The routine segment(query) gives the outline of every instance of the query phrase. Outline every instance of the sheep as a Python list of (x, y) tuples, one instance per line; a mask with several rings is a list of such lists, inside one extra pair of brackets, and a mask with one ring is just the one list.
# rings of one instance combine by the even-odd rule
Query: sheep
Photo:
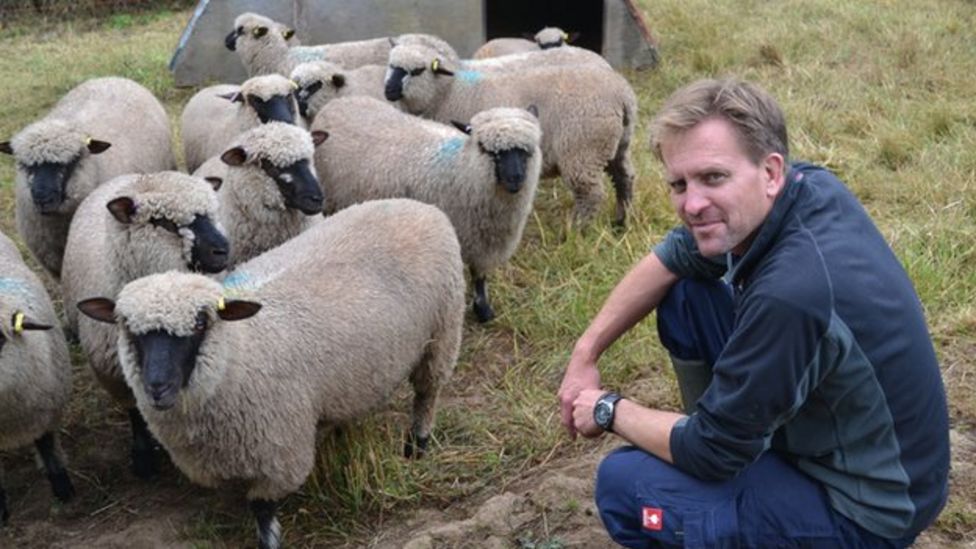
[(197, 93), (187, 102), (181, 117), (182, 138), (185, 162), (188, 172), (193, 172), (208, 159), (221, 153), (237, 135), (255, 126), (272, 121), (301, 125), (302, 121), (298, 117), (298, 104), (294, 93), (296, 89), (295, 83), (278, 73), (249, 78), (240, 86), (222, 84), (205, 88)]
[[(14, 243), (0, 232), (0, 450), (11, 450), (33, 443), (56, 498), (65, 502), (73, 498), (75, 490), (67, 471), (58, 433), (58, 427), (71, 390), (71, 367), (67, 344), (57, 322), (53, 305), (41, 281), (24, 263)], [(0, 527), (8, 521), (9, 513), (5, 492), (0, 482)], [(0, 462), (0, 481), (3, 476)]]
[(177, 269), (217, 273), (227, 266), (229, 244), (217, 222), (218, 204), (215, 190), (205, 181), (177, 172), (161, 172), (152, 174), (131, 174), (118, 177), (96, 189), (82, 202), (73, 218), (64, 257), (62, 291), (69, 326), (76, 326), (80, 342), (95, 377), (115, 401), (127, 410), (133, 433), (131, 455), (132, 472), (139, 478), (150, 478), (158, 472), (155, 443), (135, 405), (135, 401), (122, 375), (115, 348), (114, 329), (86, 318), (78, 319), (74, 303), (84, 297), (95, 295), (115, 296), (127, 282), (149, 274)]
[(473, 59), (484, 59), (519, 53), (543, 50), (563, 46), (574, 41), (578, 37), (578, 33), (570, 34), (557, 27), (545, 27), (535, 34), (531, 40), (523, 38), (498, 38), (490, 40), (476, 50), (472, 56)]
[[(303, 231), (320, 219), (309, 217), (322, 212), (323, 196), (313, 163), (314, 148), (326, 137), (319, 132), (310, 133), (293, 125), (277, 122), (270, 122), (251, 129), (237, 137), (219, 158), (225, 165), (225, 177), (218, 193), (220, 222), (225, 227), (232, 245), (228, 266), (232, 267), (278, 245)], [(209, 161), (203, 165), (209, 169), (215, 165)]]
[(133, 81), (115, 76), (88, 80), (67, 93), (44, 118), (29, 125), (7, 142), (0, 143), (0, 151), (13, 155), (17, 163), (15, 190), (15, 218), (18, 232), (32, 254), (44, 268), (56, 277), (60, 276), (61, 263), (71, 217), (80, 202), (98, 185), (118, 175), (135, 172), (144, 173), (175, 169), (176, 163), (172, 148), (169, 119), (163, 107), (150, 91)]
[(406, 457), (420, 457), (427, 449), (439, 391), (452, 375), (460, 347), (464, 310), (464, 276), (458, 241), (448, 218), (436, 208), (409, 199), (371, 201), (339, 212), (281, 246), (247, 262), (221, 283), (194, 273), (159, 273), (128, 284), (115, 302), (100, 297), (81, 302), (79, 308), (95, 319), (119, 323), (119, 355), (125, 376), (150, 427), (177, 465), (193, 482), (213, 487), (229, 482), (243, 483), (257, 524), (261, 548), (279, 548), (281, 533), (275, 514), (281, 500), (301, 486), (315, 464), (316, 424), (344, 424), (384, 404), (399, 384), (409, 378), (415, 393), (411, 426), (403, 449)]
[(246, 12), (235, 18), (234, 29), (225, 39), (225, 45), (229, 50), (237, 52), (249, 76), (277, 73), (286, 76), (300, 63), (317, 60), (331, 61), (349, 69), (372, 64), (385, 64), (391, 48), (391, 41), (388, 37), (313, 46), (289, 46), (287, 39), (295, 32), (289, 29), (282, 31), (283, 25), (261, 15), (251, 12)]
[[(465, 263), (469, 265), (474, 288), (474, 312), (479, 321), (486, 322), (494, 317), (485, 289), (486, 276), (509, 259), (515, 252), (533, 204), (541, 166), (540, 129), (536, 117), (525, 109), (495, 108), (476, 114), (468, 126), (460, 125), (470, 138), (451, 127), (402, 113), (387, 103), (368, 97), (348, 97), (329, 102), (314, 120), (312, 128), (330, 136), (316, 149), (315, 162), (327, 201), (326, 211), (330, 212), (370, 199), (408, 197), (438, 206), (449, 216), (458, 235)], [(368, 148), (373, 154), (363, 155)]]
[(313, 120), (317, 112), (328, 102), (338, 97), (366, 95), (380, 100), (384, 99), (384, 80), (387, 69), (385, 65), (367, 65), (350, 70), (346, 70), (335, 64), (325, 61), (316, 61), (299, 64), (291, 73), (291, 79), (297, 85), (296, 95), (300, 113), (308, 121)]
[[(575, 197), (574, 220), (577, 226), (585, 226), (595, 214), (604, 196), (602, 173), (607, 170), (615, 187), (617, 201), (614, 224), (623, 227), (632, 194), (634, 171), (630, 151), (630, 145), (637, 120), (637, 99), (628, 82), (617, 73), (593, 63), (501, 71), (455, 71), (431, 49), (416, 45), (398, 45), (391, 51), (388, 75), (385, 84), (385, 95), (388, 100), (398, 102), (404, 111), (443, 122), (468, 119), (477, 112), (491, 107), (535, 105), (539, 108), (542, 131), (543, 177), (561, 175)], [(568, 48), (557, 48), (524, 56), (542, 56)]]

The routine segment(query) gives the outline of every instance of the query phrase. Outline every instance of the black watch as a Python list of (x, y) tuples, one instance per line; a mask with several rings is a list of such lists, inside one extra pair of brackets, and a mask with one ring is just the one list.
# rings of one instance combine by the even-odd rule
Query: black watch
[(606, 432), (613, 432), (612, 427), (614, 419), (616, 403), (624, 397), (614, 392), (607, 392), (597, 400), (593, 410), (593, 417), (596, 424)]

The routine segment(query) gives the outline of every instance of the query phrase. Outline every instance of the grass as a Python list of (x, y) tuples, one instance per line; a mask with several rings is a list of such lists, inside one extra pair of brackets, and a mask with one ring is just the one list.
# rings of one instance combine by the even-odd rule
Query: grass
[[(643, 122), (675, 88), (699, 77), (736, 74), (759, 83), (779, 98), (790, 123), (793, 156), (823, 164), (835, 170), (861, 199), (914, 281), (928, 318), (944, 372), (954, 430), (971, 441), (976, 427), (976, 212), (976, 104), (971, 97), (976, 85), (976, 20), (971, 1), (817, 0), (640, 0), (640, 4), (660, 44), (661, 64), (656, 70), (626, 73), (639, 95)], [(499, 491), (520, 478), (545, 469), (552, 460), (580, 455), (593, 446), (565, 439), (559, 427), (554, 395), (573, 344), (618, 279), (675, 223), (658, 166), (649, 153), (642, 125), (634, 149), (639, 178), (629, 228), (622, 236), (608, 229), (612, 211), (609, 201), (595, 224), (582, 234), (568, 230), (567, 221), (572, 199), (559, 181), (543, 182), (519, 253), (489, 284), (499, 318), (487, 327), (468, 324), (455, 378), (447, 389), (429, 457), (412, 463), (399, 458), (408, 407), (407, 392), (402, 390), (388, 410), (322, 438), (317, 468), (300, 493), (289, 499), (281, 516), (287, 539), (296, 544), (358, 544), (374, 529), (392, 524), (419, 507), (450, 507), (486, 490)], [(42, 114), (66, 91), (86, 78), (116, 74), (139, 80), (163, 101), (174, 123), (193, 89), (176, 89), (165, 66), (190, 14), (189, 10), (118, 15), (99, 22), (64, 23), (40, 29), (14, 25), (1, 40), (0, 74), (12, 75), (0, 92), (0, 142)], [(651, 322), (644, 322), (619, 342), (603, 359), (603, 380), (653, 405), (677, 409), (675, 384)], [(976, 472), (962, 467), (953, 474), (950, 501), (933, 530), (946, 543), (976, 542)], [(248, 518), (203, 511), (186, 533), (199, 547), (251, 540)], [(13, 235), (12, 161), (0, 160), (0, 229)], [(88, 387), (83, 404), (74, 405), (71, 422), (88, 425), (104, 421), (97, 390)], [(559, 534), (535, 530), (510, 541), (522, 547), (562, 547)], [(976, 459), (970, 444), (961, 459)]]

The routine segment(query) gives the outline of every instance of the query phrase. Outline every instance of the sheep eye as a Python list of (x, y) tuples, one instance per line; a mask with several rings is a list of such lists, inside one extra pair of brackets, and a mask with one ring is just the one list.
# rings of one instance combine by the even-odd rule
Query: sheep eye
[(417, 76), (423, 73), (426, 67), (422, 67), (420, 68), (414, 69), (408, 72), (412, 76)]
[(175, 234), (179, 232), (179, 226), (172, 221), (164, 218), (153, 218), (149, 220), (153, 226), (165, 229), (166, 230)]

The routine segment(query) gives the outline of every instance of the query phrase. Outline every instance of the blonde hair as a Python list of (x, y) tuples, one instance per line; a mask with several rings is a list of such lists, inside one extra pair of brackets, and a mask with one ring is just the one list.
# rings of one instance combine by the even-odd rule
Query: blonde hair
[(652, 121), (650, 130), (652, 150), (659, 160), (663, 160), (661, 152), (662, 144), (675, 135), (685, 132), (706, 119), (721, 118), (731, 123), (738, 133), (740, 144), (754, 163), (758, 163), (769, 153), (778, 153), (788, 160), (788, 138), (784, 114), (773, 97), (759, 86), (734, 78), (699, 80), (680, 89), (673, 93)]

